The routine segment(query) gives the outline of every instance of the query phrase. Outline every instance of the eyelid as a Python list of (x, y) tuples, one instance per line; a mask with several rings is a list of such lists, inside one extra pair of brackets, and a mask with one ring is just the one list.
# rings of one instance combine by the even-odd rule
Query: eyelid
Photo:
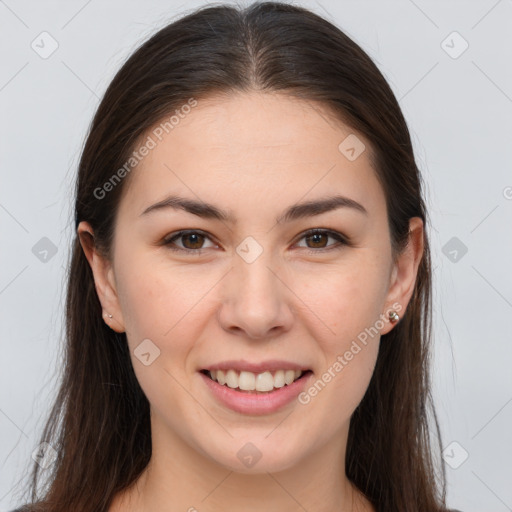
[[(352, 246), (349, 238), (341, 233), (327, 228), (312, 228), (301, 233), (296, 239), (294, 245), (303, 239), (316, 234), (323, 234), (329, 237), (336, 239), (338, 243), (322, 248), (315, 249), (304, 247), (305, 251), (311, 254), (324, 252), (337, 249), (343, 246)], [(187, 229), (172, 233), (164, 238), (162, 243), (170, 249), (176, 251), (191, 254), (202, 254), (207, 248), (191, 249), (172, 246), (173, 241), (189, 234), (200, 234), (214, 243), (216, 243), (211, 235), (206, 232), (199, 229)]]

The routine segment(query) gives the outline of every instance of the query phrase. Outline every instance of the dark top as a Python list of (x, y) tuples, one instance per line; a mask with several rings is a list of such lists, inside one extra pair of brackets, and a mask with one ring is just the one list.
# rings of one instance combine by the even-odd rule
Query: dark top
[[(26, 505), (22, 507), (12, 511), (13, 512), (27, 512), (27, 509), (24, 508), (28, 505)], [(450, 512), (461, 512), (461, 511), (453, 509), (451, 509), (447, 511)]]

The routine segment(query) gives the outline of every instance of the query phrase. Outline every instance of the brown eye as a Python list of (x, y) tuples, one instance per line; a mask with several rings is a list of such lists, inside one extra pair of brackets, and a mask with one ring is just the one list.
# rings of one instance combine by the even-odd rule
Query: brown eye
[[(182, 231), (164, 240), (164, 244), (172, 250), (200, 254), (202, 251), (204, 242), (210, 238), (199, 231)], [(181, 247), (174, 242), (181, 239)]]
[[(304, 233), (301, 240), (306, 240), (307, 246), (298, 246), (308, 249), (310, 253), (317, 253), (338, 248), (345, 245), (350, 245), (348, 239), (339, 233), (329, 230), (314, 229)], [(210, 240), (211, 241), (210, 237), (197, 230), (191, 230), (187, 231), (181, 231), (165, 239), (163, 243), (171, 250), (184, 252), (192, 254), (202, 254), (204, 247), (205, 241)], [(329, 238), (336, 240), (338, 243), (328, 245)], [(181, 240), (181, 246), (176, 242)], [(208, 247), (215, 247), (214, 243)]]
[(202, 245), (204, 242), (204, 236), (200, 234), (196, 233), (189, 233), (191, 234), (186, 234), (181, 236), (183, 243), (184, 247), (190, 249), (200, 249)]
[(313, 249), (314, 248), (324, 248), (326, 243), (327, 243), (329, 237), (327, 234), (323, 233), (314, 233), (312, 234), (307, 236), (306, 239), (311, 241)]
[[(301, 239), (306, 240), (306, 248), (313, 249), (307, 252), (313, 253), (332, 250), (341, 247), (339, 246), (350, 245), (348, 239), (339, 233), (328, 230), (315, 229), (304, 233)], [(331, 244), (327, 245), (329, 237), (336, 240), (338, 244)]]

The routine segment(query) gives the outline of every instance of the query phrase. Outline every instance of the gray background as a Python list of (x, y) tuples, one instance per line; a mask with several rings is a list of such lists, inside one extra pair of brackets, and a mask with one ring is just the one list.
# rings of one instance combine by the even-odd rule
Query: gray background
[[(512, 509), (512, 444), (510, 440), (512, 417), (512, 344), (510, 324), (512, 309), (512, 171), (511, 167), (512, 137), (512, 0), (452, 1), (346, 1), (298, 2), (331, 20), (357, 41), (373, 58), (394, 89), (410, 127), (418, 162), (427, 183), (427, 199), (434, 227), (430, 232), (435, 270), (435, 312), (434, 391), (446, 452), (449, 505), (464, 511), (500, 512)], [(19, 482), (26, 474), (50, 403), (55, 393), (59, 369), (65, 273), (72, 228), (72, 183), (86, 131), (100, 97), (120, 65), (139, 43), (166, 23), (205, 2), (76, 0), (63, 2), (0, 0), (0, 155), (1, 168), (0, 209), (1, 256), (0, 275), (1, 352), (0, 363), (0, 510), (8, 510), (21, 502)], [(51, 50), (52, 39), (59, 43), (55, 53), (43, 59), (40, 53)]]

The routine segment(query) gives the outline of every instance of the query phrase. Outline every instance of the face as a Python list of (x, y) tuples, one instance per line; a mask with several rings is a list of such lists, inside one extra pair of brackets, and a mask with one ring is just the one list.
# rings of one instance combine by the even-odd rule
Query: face
[[(281, 94), (253, 93), (203, 99), (160, 140), (151, 131), (147, 133), (158, 143), (130, 174), (118, 211), (110, 262), (87, 250), (104, 310), (113, 316), (105, 319), (113, 329), (126, 332), (136, 376), (150, 403), (154, 439), (186, 450), (207, 461), (240, 472), (278, 471), (295, 466), (324, 449), (337, 454), (344, 453), (350, 417), (365, 394), (378, 356), (380, 336), (394, 328), (386, 316), (392, 308), (402, 315), (413, 289), (421, 246), (393, 264), (384, 193), (370, 164), (370, 142), (322, 110), (321, 106)], [(219, 211), (172, 206), (164, 200), (172, 195), (191, 202), (208, 203)], [(294, 205), (328, 200), (336, 196), (345, 199), (315, 208), (290, 209)], [(216, 383), (202, 371), (213, 368), (225, 371), (212, 374), (222, 382)], [(250, 392), (256, 382), (275, 391)], [(295, 378), (300, 370), (304, 373), (294, 384), (283, 384), (283, 378)], [(342, 140), (357, 142), (353, 153)], [(413, 231), (422, 233), (418, 218)], [(249, 457), (261, 457), (252, 467)]]

